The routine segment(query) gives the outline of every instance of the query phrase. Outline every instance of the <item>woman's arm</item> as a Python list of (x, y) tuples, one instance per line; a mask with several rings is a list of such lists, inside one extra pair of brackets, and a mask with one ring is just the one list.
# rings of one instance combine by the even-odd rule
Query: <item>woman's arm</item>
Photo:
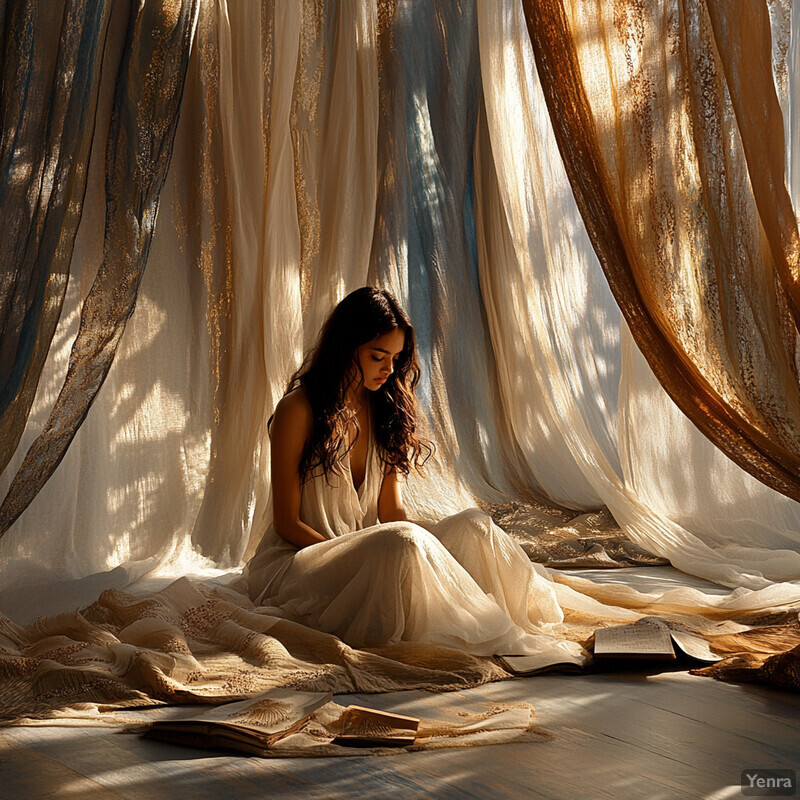
[(384, 476), (378, 501), (378, 514), (381, 523), (407, 520), (402, 497), (402, 484), (401, 479), (397, 472), (392, 469)]
[(273, 509), (275, 529), (280, 536), (296, 546), (302, 548), (325, 540), (324, 536), (300, 520), (301, 488), (300, 463), (304, 447), (312, 432), (313, 416), (311, 406), (302, 390), (295, 390), (283, 398), (277, 405), (270, 429), (271, 447), (271, 474), (273, 490)]

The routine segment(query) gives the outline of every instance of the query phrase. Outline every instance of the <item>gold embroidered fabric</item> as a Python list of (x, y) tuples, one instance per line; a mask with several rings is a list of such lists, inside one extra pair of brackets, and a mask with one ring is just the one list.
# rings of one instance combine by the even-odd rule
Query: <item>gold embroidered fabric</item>
[(6, 467), (22, 435), (63, 304), (77, 227), (81, 218), (100, 79), (100, 69), (110, 13), (110, 2), (54, 2), (45, 6), (32, 0), (9, 5), (2, 31), (2, 93), (0, 97), (0, 116), (3, 121), (0, 158), (3, 180), (0, 208), (4, 229), (0, 242), (0, 261), (3, 276), (0, 286), (0, 472)]
[(691, 670), (692, 674), (716, 678), (720, 680), (745, 683), (752, 682), (770, 685), (780, 688), (796, 690), (800, 689), (800, 627), (795, 613), (790, 621), (775, 621), (738, 634), (721, 635), (712, 639), (711, 644), (717, 654), (726, 656), (722, 660), (707, 667)]
[(29, 450), (0, 508), (0, 535), (5, 532), (35, 496), (58, 465), (106, 377), (128, 319), (135, 306), (138, 288), (147, 259), (158, 210), (159, 195), (169, 166), (198, 4), (193, 0), (182, 4), (133, 2), (127, 42), (118, 78), (106, 154), (106, 230), (103, 259), (92, 287), (83, 304), (80, 330), (72, 349), (68, 373), (46, 427)]
[(582, 567), (609, 568), (667, 565), (669, 560), (652, 554), (632, 541), (617, 524), (607, 509), (576, 515), (564, 512), (561, 521), (557, 519), (555, 510), (549, 506), (528, 502), (517, 501), (504, 504), (483, 503), (482, 507), (498, 525), (517, 541), (532, 561), (556, 568)]
[(372, 692), (417, 688), (455, 690), (507, 677), (507, 673), (490, 658), (473, 656), (445, 648), (404, 643), (368, 650), (355, 650), (334, 637), (280, 618), (280, 609), (253, 608), (244, 594), (219, 588), (210, 591), (181, 579), (160, 592), (140, 597), (108, 589), (88, 608), (38, 620), (23, 628), (4, 618), (0, 619), (0, 673), (4, 688), (0, 723), (50, 717), (102, 707), (127, 708), (157, 704), (205, 703), (218, 704), (249, 696), (277, 686), (309, 691)]
[(613, 291), (636, 342), (665, 389), (694, 424), (740, 466), (783, 494), (800, 500), (800, 398), (795, 358), (796, 330), (797, 226), (784, 181), (782, 119), (773, 81), (768, 11), (763, 2), (721, 3), (690, 2), (649, 3), (524, 0), (526, 18), (552, 123), (581, 213)]
[[(357, 650), (333, 636), (284, 619), (279, 608), (253, 606), (245, 594), (234, 586), (206, 585), (181, 578), (160, 591), (142, 595), (107, 589), (88, 607), (34, 620), (23, 627), (0, 614), (0, 679), (4, 688), (0, 702), (0, 726), (40, 720), (80, 718), (91, 724), (120, 723), (113, 711), (165, 705), (226, 703), (279, 687), (308, 691), (375, 693), (421, 688), (437, 691), (457, 690), (511, 677), (493, 658), (475, 656), (445, 647), (409, 642)], [(605, 586), (606, 599), (637, 607), (635, 611), (594, 602), (560, 582), (554, 585), (567, 616), (563, 638), (584, 644), (595, 627), (634, 620), (641, 614), (662, 613), (701, 631), (721, 654), (735, 653), (744, 658), (761, 658), (796, 640), (797, 628), (763, 609), (748, 609), (734, 598), (717, 598), (716, 604), (701, 604), (703, 594), (684, 587), (659, 595), (626, 595), (623, 587)], [(722, 632), (713, 619), (740, 619), (744, 624), (724, 623)]]

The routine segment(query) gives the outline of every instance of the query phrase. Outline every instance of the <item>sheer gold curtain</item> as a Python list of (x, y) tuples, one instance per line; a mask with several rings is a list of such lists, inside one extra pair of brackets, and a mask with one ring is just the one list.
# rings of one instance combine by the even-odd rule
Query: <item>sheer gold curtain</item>
[(643, 4), (525, 0), (524, 5), (537, 65), (557, 138), (578, 204), (613, 291), (641, 351), (669, 394), (694, 423), (736, 463), (779, 492), (800, 499), (800, 401), (795, 354), (797, 330), (792, 318), (798, 262), (797, 227), (784, 182), (781, 118), (772, 77), (767, 4), (754, 0), (738, 3), (673, 2)]
[[(134, 309), (141, 278), (147, 262), (157, 216), (160, 194), (169, 167), (197, 13), (197, 0), (176, 6), (132, 2), (127, 39), (118, 77), (106, 150), (106, 224), (103, 257), (92, 286), (83, 303), (80, 328), (71, 352), (66, 378), (44, 429), (29, 449), (0, 506), (0, 533), (5, 532), (42, 488), (59, 464), (109, 372), (126, 324)], [(64, 27), (71, 32), (69, 21)]]
[(0, 7), (0, 40), (0, 117), (4, 121), (0, 143), (0, 214), (6, 226), (0, 244), (0, 262), (3, 276), (0, 282), (0, 472), (6, 466), (21, 438), (63, 303), (77, 228), (82, 214), (103, 54), (111, 7), (107, 1), (58, 2), (46, 6), (30, 1)]

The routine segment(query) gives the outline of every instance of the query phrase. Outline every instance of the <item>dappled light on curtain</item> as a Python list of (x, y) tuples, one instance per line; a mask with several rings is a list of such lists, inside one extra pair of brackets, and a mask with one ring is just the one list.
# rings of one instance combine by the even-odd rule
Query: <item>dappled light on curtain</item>
[[(589, 487), (634, 541), (683, 570), (731, 586), (765, 587), (770, 581), (794, 579), (800, 568), (800, 556), (790, 530), (800, 527), (797, 503), (768, 490), (730, 463), (690, 425), (680, 425), (668, 400), (646, 365), (633, 357), (632, 345), (580, 217), (558, 150), (544, 97), (532, 64), (533, 55), (520, 2), (480, 2), (480, 36), (487, 132), (477, 139), (477, 196), (482, 219), (479, 230), (483, 298), (490, 315), (493, 343), (504, 369), (499, 373), (520, 430), (524, 432), (531, 466), (553, 487)], [(740, 509), (749, 519), (746, 525), (738, 517)], [(738, 495), (740, 506), (730, 503), (731, 495)], [(703, 486), (699, 496), (688, 489)]]
[(637, 343), (664, 387), (693, 422), (736, 463), (780, 492), (800, 500), (800, 402), (795, 355), (797, 330), (791, 319), (799, 257), (797, 227), (784, 183), (781, 117), (772, 76), (770, 31), (766, 4), (753, 2), (736, 3), (672, 2), (647, 5), (524, 0), (528, 25), (555, 133), (579, 207), (609, 282)]
[(127, 321), (134, 308), (139, 285), (147, 260), (158, 209), (159, 196), (169, 164), (196, 17), (196, 3), (175, 6), (133, 3), (127, 43), (117, 84), (106, 154), (106, 229), (103, 261), (82, 309), (80, 330), (72, 349), (68, 373), (47, 425), (28, 452), (0, 508), (0, 533), (5, 532), (43, 486), (58, 465), (107, 375)]
[(105, 39), (111, 4), (104, 0), (42, 4), (32, 0), (0, 8), (7, 18), (2, 26), (0, 118), (3, 126), (0, 147), (0, 215), (4, 226), (0, 247), (0, 471), (6, 467), (22, 434), (63, 303), (75, 236), (82, 211)]
[(541, 497), (530, 473), (525, 473), (515, 442), (507, 435), (496, 387), (496, 370), (481, 300), (475, 244), (474, 197), (472, 156), (480, 94), (480, 74), (477, 19), (474, 4), (443, 1), (427, 3), (399, 2), (395, 14), (391, 44), (383, 61), (379, 166), (381, 174), (370, 280), (393, 290), (406, 306), (413, 321), (425, 370), (421, 390), (443, 461), (468, 488), (488, 500), (500, 500), (516, 491)]

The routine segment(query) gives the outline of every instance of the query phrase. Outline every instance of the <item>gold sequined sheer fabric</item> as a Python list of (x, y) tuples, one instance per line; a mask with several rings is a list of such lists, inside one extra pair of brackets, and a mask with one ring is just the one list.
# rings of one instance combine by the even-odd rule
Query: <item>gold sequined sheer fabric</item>
[(499, 526), (513, 537), (533, 561), (555, 568), (583, 567), (606, 568), (619, 568), (635, 566), (655, 566), (670, 564), (667, 559), (654, 555), (632, 541), (617, 524), (607, 509), (578, 515), (562, 512), (560, 521), (552, 507), (530, 502), (515, 501), (503, 504), (482, 503), (483, 508)]
[(21, 437), (62, 307), (77, 228), (81, 217), (95, 117), (103, 52), (110, 13), (110, 2), (54, 2), (46, 7), (32, 0), (3, 8), (0, 113), (3, 123), (0, 158), (4, 178), (0, 206), (4, 229), (0, 242), (0, 263), (3, 277), (0, 283), (0, 472), (7, 465)]
[(773, 81), (768, 8), (765, 3), (670, 2), (666, 3), (524, 1), (538, 68), (556, 135), (581, 212), (612, 289), (639, 348), (671, 397), (699, 428), (735, 462), (780, 492), (800, 499), (800, 402), (796, 363), (796, 285), (799, 256), (797, 225), (784, 179), (784, 142), (781, 112)]
[[(170, 160), (197, 9), (196, 2), (169, 4), (141, 4), (133, 2), (127, 40), (120, 67), (106, 150), (106, 224), (103, 260), (81, 310), (81, 326), (71, 351), (68, 373), (44, 429), (28, 451), (0, 508), (0, 530), (4, 533), (40, 490), (58, 465), (88, 411), (109, 370), (128, 319), (135, 305), (139, 286), (147, 260), (158, 210), (160, 193)], [(77, 33), (70, 19), (63, 26), (72, 34)]]

